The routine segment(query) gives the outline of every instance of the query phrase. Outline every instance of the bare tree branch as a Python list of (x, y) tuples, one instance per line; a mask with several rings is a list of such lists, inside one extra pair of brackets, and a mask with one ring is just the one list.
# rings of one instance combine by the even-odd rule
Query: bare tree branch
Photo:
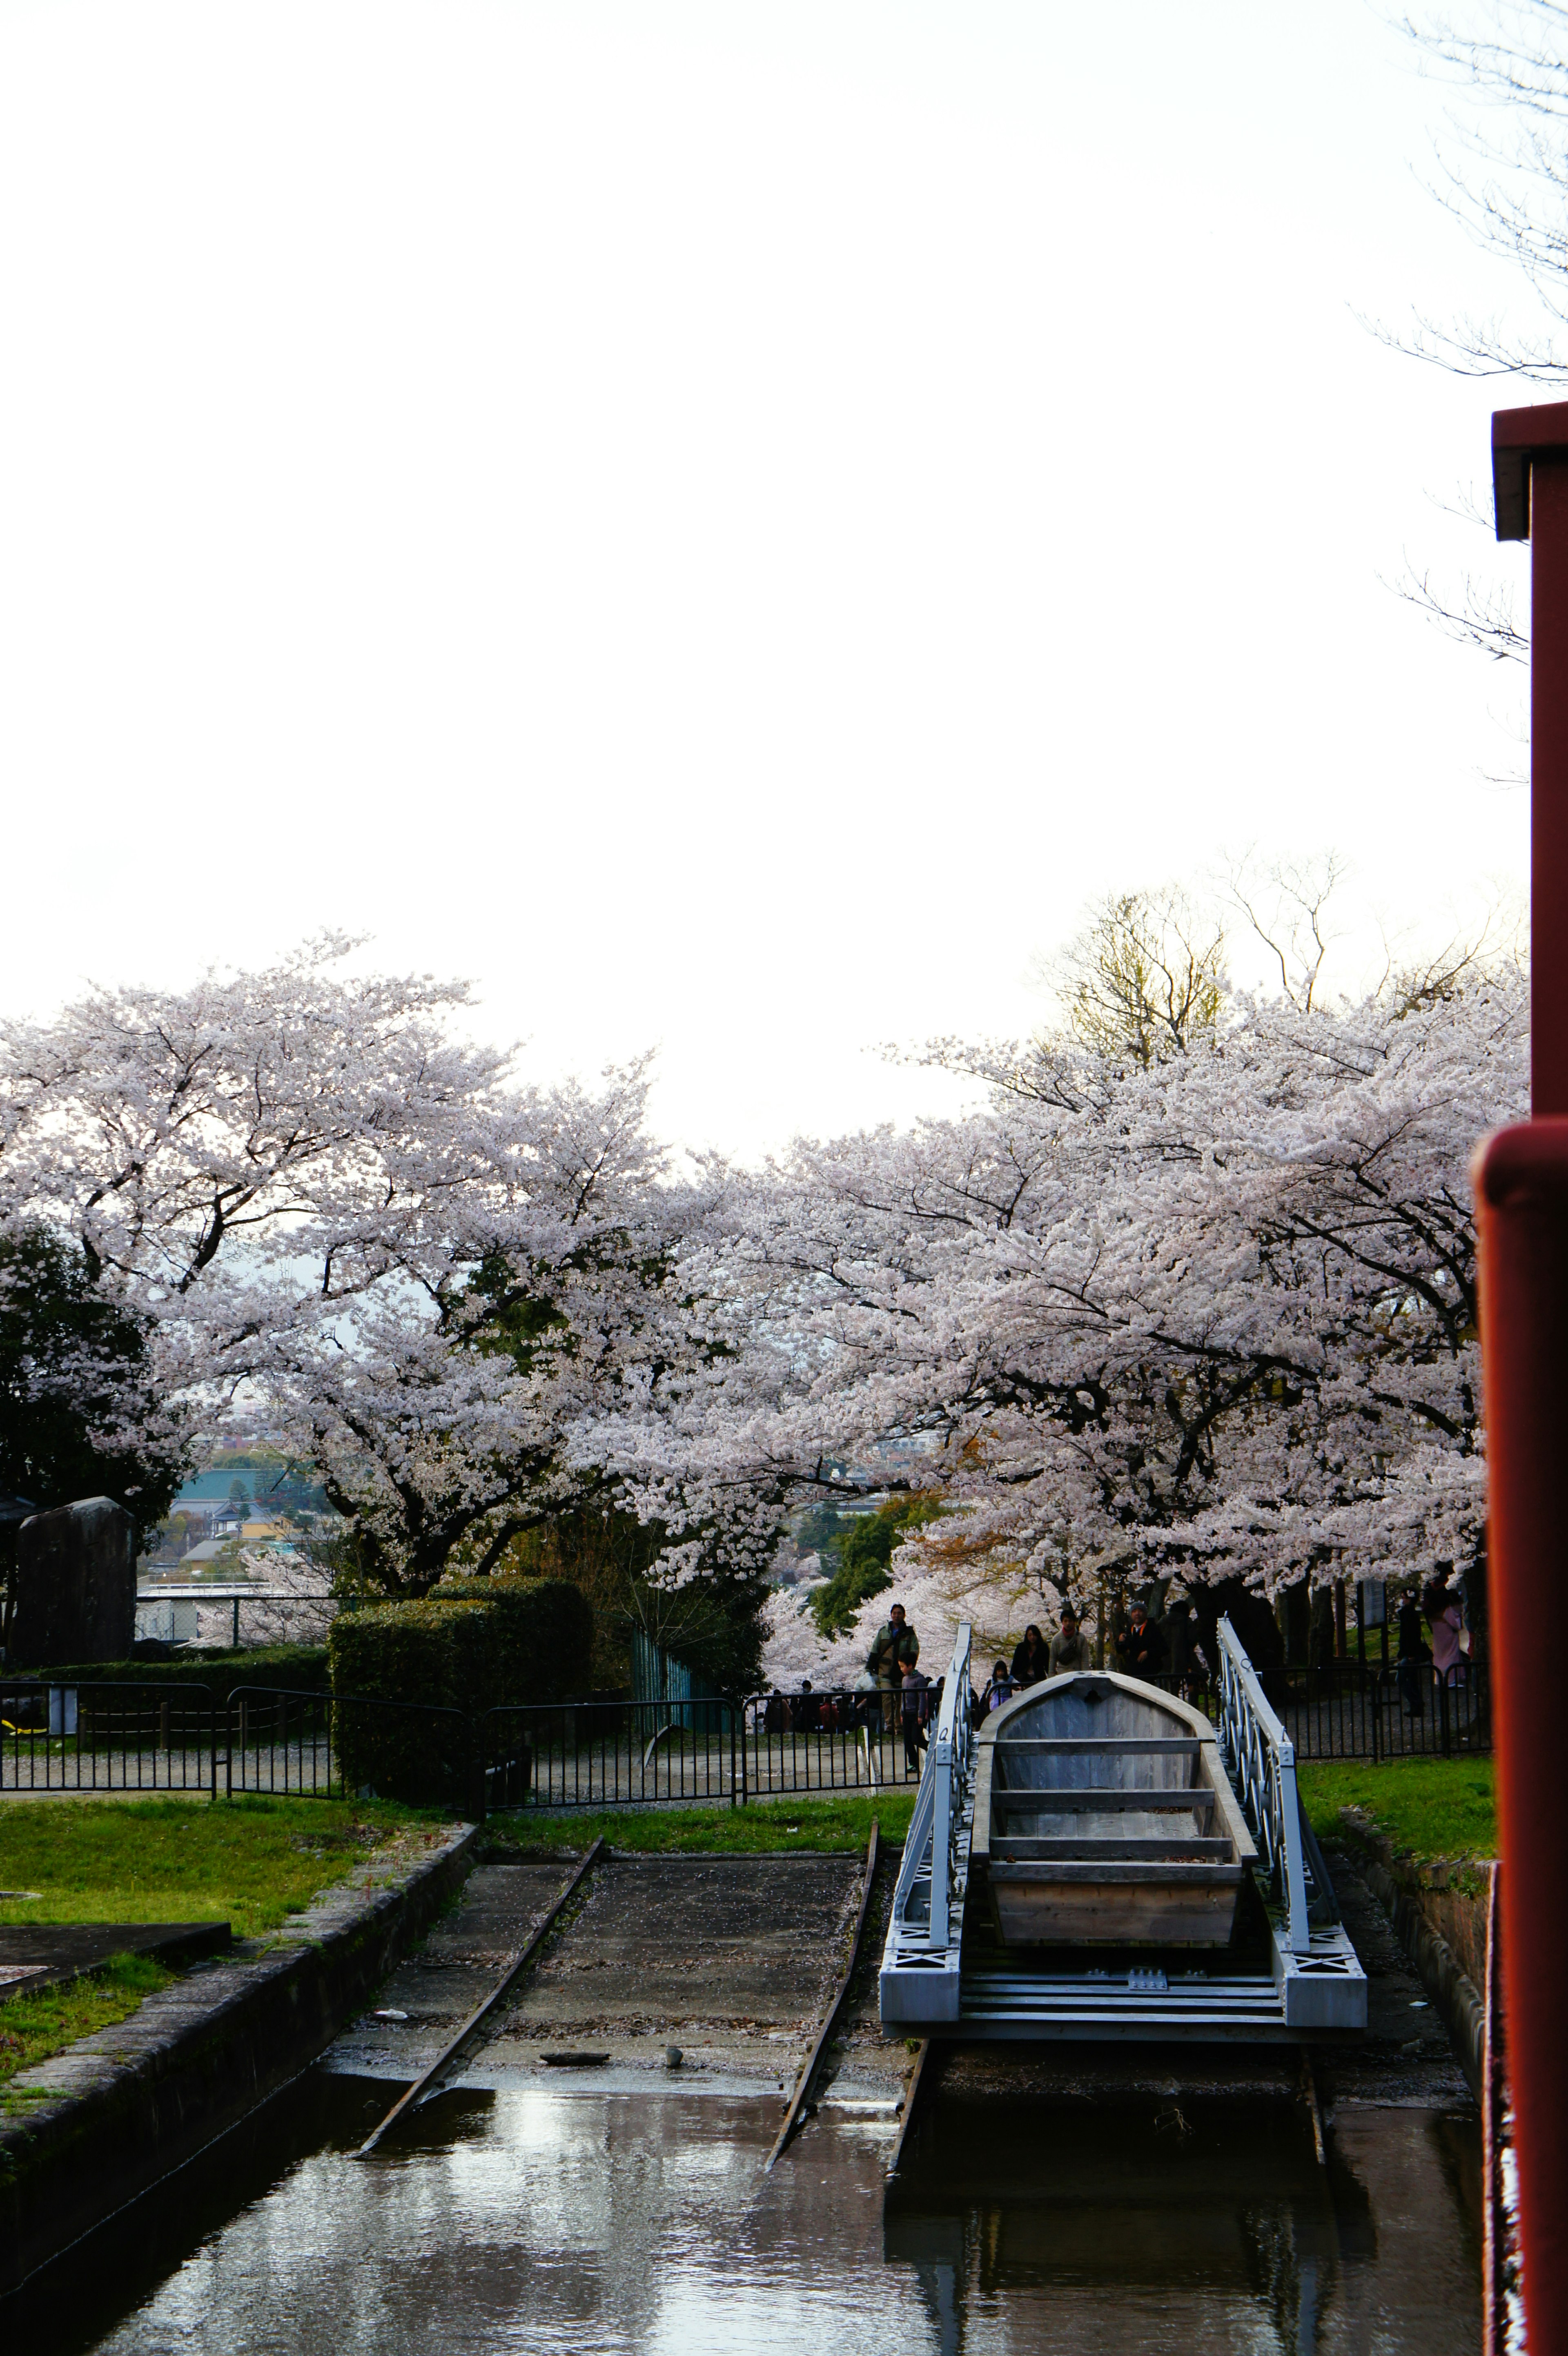
[(1529, 668), (1530, 639), (1516, 620), (1511, 585), (1483, 582), (1467, 573), (1464, 579), (1461, 603), (1451, 604), (1432, 588), (1429, 573), (1417, 573), (1408, 559), (1404, 580), (1384, 583), (1394, 594), (1422, 611), (1456, 642), (1475, 647), (1495, 661), (1515, 661)]

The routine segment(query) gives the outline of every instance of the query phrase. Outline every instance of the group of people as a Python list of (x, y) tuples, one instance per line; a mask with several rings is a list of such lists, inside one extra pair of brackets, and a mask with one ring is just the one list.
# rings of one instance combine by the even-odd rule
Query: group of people
[(865, 1666), (851, 1693), (817, 1694), (809, 1679), (802, 1680), (799, 1693), (789, 1697), (776, 1691), (768, 1697), (762, 1712), (763, 1730), (769, 1733), (836, 1732), (879, 1727), (888, 1735), (902, 1728), (907, 1762), (916, 1768), (928, 1740), (925, 1728), (940, 1704), (944, 1680), (932, 1681), (918, 1668), (919, 1641), (902, 1604), (895, 1603), (871, 1646)]
[[(763, 1730), (771, 1733), (834, 1732), (879, 1726), (884, 1735), (902, 1730), (907, 1762), (916, 1768), (928, 1741), (927, 1728), (940, 1707), (944, 1680), (932, 1681), (919, 1669), (919, 1638), (902, 1604), (895, 1601), (872, 1644), (853, 1693), (818, 1694), (807, 1678), (795, 1696), (769, 1695), (762, 1710)], [(970, 1697), (975, 1724), (1015, 1693), (1052, 1676), (1094, 1668), (1094, 1647), (1071, 1601), (1063, 1608), (1058, 1630), (1048, 1641), (1038, 1623), (1029, 1623), (1009, 1661), (1000, 1657), (981, 1694)], [(1162, 1626), (1139, 1601), (1112, 1638), (1112, 1665), (1144, 1678), (1186, 1677), (1192, 1665), (1190, 1642), (1174, 1610)]]
[(993, 1673), (975, 1705), (976, 1721), (1008, 1699), (1014, 1692), (1050, 1676), (1094, 1667), (1092, 1647), (1070, 1602), (1064, 1606), (1059, 1631), (1047, 1644), (1037, 1623), (1029, 1623), (1009, 1663), (1003, 1659), (996, 1660)]
[[(933, 1682), (919, 1669), (919, 1640), (903, 1605), (895, 1601), (875, 1635), (853, 1694), (818, 1694), (807, 1678), (795, 1696), (769, 1695), (761, 1714), (765, 1732), (844, 1731), (878, 1725), (885, 1735), (901, 1729), (908, 1764), (918, 1767), (931, 1718), (940, 1708), (943, 1680)], [(976, 1724), (1015, 1692), (1048, 1677), (1095, 1667), (1093, 1646), (1071, 1601), (1064, 1606), (1058, 1630), (1048, 1641), (1037, 1622), (1028, 1624), (1009, 1662), (999, 1658), (983, 1691), (970, 1702)], [(1163, 1632), (1139, 1602), (1113, 1640), (1115, 1665), (1144, 1677), (1166, 1674), (1171, 1652)]]
[[(903, 1605), (895, 1601), (873, 1642), (853, 1695), (816, 1694), (808, 1679), (792, 1697), (775, 1692), (766, 1702), (762, 1722), (767, 1732), (840, 1731), (863, 1727), (890, 1735), (901, 1728), (907, 1763), (918, 1768), (930, 1720), (940, 1708), (943, 1680), (933, 1682), (918, 1668), (919, 1640)], [(1467, 1640), (1457, 1599), (1435, 1582), (1426, 1594), (1408, 1590), (1399, 1604), (1398, 1681), (1407, 1714), (1420, 1714), (1423, 1687), (1433, 1680), (1453, 1687), (1468, 1676)], [(1201, 1671), (1190, 1604), (1178, 1595), (1159, 1622), (1138, 1599), (1111, 1633), (1109, 1665), (1131, 1676), (1187, 1690)], [(1047, 1640), (1038, 1623), (1029, 1623), (1009, 1661), (999, 1656), (983, 1690), (970, 1698), (976, 1726), (1014, 1695), (1047, 1678), (1095, 1667), (1094, 1648), (1071, 1601), (1064, 1605), (1058, 1633)]]

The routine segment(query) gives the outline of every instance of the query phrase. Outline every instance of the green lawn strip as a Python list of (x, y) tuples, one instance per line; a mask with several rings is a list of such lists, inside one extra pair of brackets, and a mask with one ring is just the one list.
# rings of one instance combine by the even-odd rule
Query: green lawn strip
[(1498, 1851), (1493, 1761), (1478, 1758), (1399, 1761), (1377, 1764), (1348, 1762), (1298, 1763), (1297, 1783), (1312, 1826), (1320, 1838), (1339, 1836), (1339, 1809), (1351, 1806), (1365, 1810), (1398, 1852), (1409, 1852), (1421, 1858), (1495, 1858)]
[(412, 1864), (418, 1849), (439, 1837), (440, 1821), (392, 1804), (248, 1796), (208, 1805), (165, 1797), (132, 1803), (52, 1799), (0, 1803), (0, 1890), (37, 1891), (37, 1901), (0, 1901), (0, 1923), (144, 1922), (228, 1920), (240, 1938), (273, 1930), (386, 1844), (396, 1841)]
[(30, 2098), (26, 2094), (5, 2095), (5, 2084), (18, 2072), (48, 2059), (96, 2030), (120, 2023), (136, 2010), (145, 1997), (168, 1985), (175, 1976), (149, 1957), (125, 1954), (111, 1958), (92, 1974), (30, 1994), (19, 1994), (0, 2004), (0, 2114), (16, 2111)]
[(734, 1809), (726, 1807), (631, 1809), (544, 1816), (524, 1812), (491, 1816), (486, 1830), (493, 1846), (581, 1851), (600, 1837), (613, 1848), (640, 1852), (865, 1851), (875, 1816), (884, 1841), (901, 1841), (908, 1826), (914, 1797), (912, 1791), (895, 1795), (781, 1800)]

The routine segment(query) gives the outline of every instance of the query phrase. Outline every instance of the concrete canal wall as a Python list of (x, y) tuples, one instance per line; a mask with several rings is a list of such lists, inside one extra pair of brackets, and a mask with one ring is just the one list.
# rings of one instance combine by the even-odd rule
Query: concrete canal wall
[(373, 1864), (328, 1891), (274, 1937), (237, 1949), (146, 1999), (133, 2016), (12, 2079), (9, 2093), (22, 2104), (0, 2121), (0, 2295), (14, 2289), (34, 2271), (201, 2149), (298, 2073), (323, 2051), (461, 1886), (472, 1862), (477, 1827), (465, 1825), (435, 1835), (414, 1860), (377, 1884)]
[(1343, 1837), (1355, 1853), (1361, 1872), (1387, 1913), (1402, 1947), (1448, 2029), (1473, 2093), (1480, 2094), (1484, 2042), (1487, 1926), (1491, 1865), (1487, 1862), (1423, 1861), (1394, 1853), (1391, 1845), (1358, 1809), (1340, 1811)]

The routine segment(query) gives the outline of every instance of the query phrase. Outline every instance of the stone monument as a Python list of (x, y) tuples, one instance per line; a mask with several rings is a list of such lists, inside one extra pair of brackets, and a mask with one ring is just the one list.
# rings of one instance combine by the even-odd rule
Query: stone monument
[(135, 1526), (132, 1515), (111, 1499), (100, 1496), (33, 1515), (22, 1524), (17, 1538), (16, 1601), (7, 1648), (10, 1665), (27, 1669), (128, 1657), (134, 1636), (135, 1600)]

